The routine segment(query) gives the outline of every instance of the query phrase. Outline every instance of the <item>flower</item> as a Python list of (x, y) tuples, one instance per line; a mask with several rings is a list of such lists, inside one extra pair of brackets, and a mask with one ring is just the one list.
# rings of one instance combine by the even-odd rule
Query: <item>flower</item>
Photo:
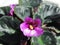
[(20, 28), (24, 35), (28, 37), (34, 37), (41, 36), (43, 33), (44, 32), (42, 28), (41, 27), (41, 21), (42, 20), (38, 19), (33, 20), (32, 18), (28, 17), (24, 19), (26, 20), (24, 22), (20, 24)]
[(11, 4), (13, 5), (10, 5), (10, 9), (11, 7), (10, 12), (11, 16), (13, 16), (14, 9), (16, 5), (15, 4)]

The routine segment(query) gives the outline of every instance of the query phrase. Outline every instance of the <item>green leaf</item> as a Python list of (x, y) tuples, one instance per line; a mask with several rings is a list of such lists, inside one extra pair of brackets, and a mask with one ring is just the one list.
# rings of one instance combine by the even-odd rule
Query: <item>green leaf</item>
[[(20, 31), (20, 27), (19, 27), (21, 23), (20, 23), (22, 21), (18, 20), (16, 17), (14, 18), (12, 16), (3, 16), (0, 18), (0, 31), (1, 33), (0, 34), (1, 36), (0, 36), (0, 43), (4, 45), (14, 45), (17, 44), (19, 42), (19, 40), (21, 40), (25, 38), (26, 39), (26, 37), (25, 36), (23, 36), (23, 34), (21, 33), (21, 31)], [(24, 38), (21, 38), (21, 37), (24, 37)], [(4, 34), (4, 35), (3, 34)], [(21, 39), (20, 38), (21, 38)]]
[[(40, 13), (45, 19), (48, 15), (49, 16), (56, 14), (59, 14), (60, 12), (60, 8), (57, 6), (58, 5), (50, 2), (44, 1), (46, 2), (43, 2), (41, 6), (43, 10), (42, 9), (42, 13)], [(42, 18), (42, 17), (41, 16), (41, 18)]]
[(4, 12), (5, 15), (9, 14), (10, 11), (10, 7), (6, 6), (8, 7), (1, 7), (1, 8)]
[[(41, 37), (32, 37), (32, 45), (56, 45), (57, 41), (56, 43), (56, 38), (55, 37), (51, 32), (47, 31), (45, 32), (44, 33)], [(53, 38), (52, 39), (52, 37), (53, 37)]]
[(42, 1), (43, 0), (29, 0), (30, 5), (33, 7), (38, 7)]
[[(55, 15), (56, 14), (60, 14), (60, 9), (56, 4), (49, 2), (44, 1), (43, 3), (40, 3), (42, 4), (38, 7), (38, 11), (34, 16), (35, 18), (39, 17), (37, 18), (41, 18), (43, 23), (45, 22), (45, 18), (49, 16)], [(49, 21), (51, 22), (50, 19)]]
[(0, 45), (4, 45), (2, 44), (0, 44)]
[(24, 6), (27, 7), (38, 7), (42, 1), (43, 0), (19, 0), (19, 4)]
[(5, 15), (4, 11), (1, 9), (0, 10), (0, 14)]
[[(14, 34), (16, 32), (14, 28), (12, 26), (14, 25), (12, 21), (13, 19), (11, 17), (7, 16), (2, 16), (0, 19), (0, 35), (4, 35), (4, 31), (5, 32), (9, 34)], [(11, 22), (12, 23), (9, 22), (10, 20)], [(11, 24), (12, 24), (12, 25), (11, 26)]]
[(39, 6), (42, 1), (43, 0), (20, 0), (19, 3), (20, 1), (20, 5), (26, 6), (30, 7), (28, 6), (35, 7)]
[(57, 41), (57, 45), (60, 45), (60, 36), (56, 36)]
[(56, 45), (56, 38), (55, 37), (51, 32), (47, 31), (45, 32), (44, 33), (42, 36), (43, 43), (46, 45)]
[(23, 20), (27, 17), (30, 16), (30, 9), (28, 7), (20, 6), (16, 6), (15, 9), (15, 11), (14, 11), (17, 17)]
[(30, 7), (30, 3), (29, 0), (19, 0), (20, 7), (21, 5), (26, 7)]
[(40, 38), (42, 37), (32, 37), (32, 45), (44, 45), (43, 42), (44, 41)]
[(0, 32), (0, 36), (6, 35), (2, 32)]

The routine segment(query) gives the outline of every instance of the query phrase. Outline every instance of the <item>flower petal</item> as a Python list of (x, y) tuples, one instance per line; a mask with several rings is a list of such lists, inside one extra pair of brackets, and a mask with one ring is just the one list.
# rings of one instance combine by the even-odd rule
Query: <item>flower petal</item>
[(23, 33), (24, 35), (30, 37), (30, 34), (31, 30), (29, 30), (28, 28), (24, 30)]
[(34, 30), (33, 29), (30, 33), (30, 37), (36, 37), (37, 36), (37, 32)]
[(10, 8), (13, 8), (14, 10), (14, 8), (16, 5), (17, 4), (14, 4), (10, 5)]
[(43, 33), (44, 32), (42, 28), (36, 27), (35, 29), (36, 33), (37, 31), (36, 36), (41, 36)]
[(36, 25), (40, 26), (42, 23), (40, 19), (35, 19), (34, 21), (35, 25)]
[(11, 16), (13, 16), (14, 8), (14, 7), (17, 5), (14, 4), (10, 5), (10, 9), (11, 7), (10, 12)]
[(22, 32), (23, 31), (28, 28), (28, 23), (27, 25), (24, 21), (24, 23), (20, 24), (20, 28)]
[(11, 8), (10, 13), (12, 17), (13, 15), (14, 10), (12, 10)]
[(33, 19), (29, 17), (26, 17), (25, 20), (25, 22), (30, 23), (34, 22), (33, 21)]

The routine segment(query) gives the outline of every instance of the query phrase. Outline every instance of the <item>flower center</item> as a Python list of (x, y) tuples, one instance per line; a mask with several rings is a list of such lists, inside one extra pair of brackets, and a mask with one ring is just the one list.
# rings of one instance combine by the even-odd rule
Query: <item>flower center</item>
[(29, 25), (29, 27), (32, 31), (34, 27), (33, 26), (33, 25)]

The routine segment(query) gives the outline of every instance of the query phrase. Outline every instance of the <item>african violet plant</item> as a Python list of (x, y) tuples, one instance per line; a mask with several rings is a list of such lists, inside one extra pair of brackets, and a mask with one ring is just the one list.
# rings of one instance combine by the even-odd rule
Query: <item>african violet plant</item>
[[(35, 15), (35, 11), (37, 12), (37, 7), (40, 5), (40, 2), (42, 2), (42, 0), (24, 0), (25, 1), (21, 0), (22, 4), (20, 3), (21, 5), (20, 6), (17, 6), (15, 7), (15, 13), (18, 18), (20, 18), (23, 22), (20, 24), (20, 28), (24, 35), (28, 37), (28, 41), (31, 38), (31, 45), (37, 45), (32, 43), (33, 42), (33, 39), (34, 37), (37, 37), (42, 35), (44, 31), (43, 31), (43, 28), (41, 27), (42, 26), (42, 20), (40, 18), (36, 18), (34, 16)], [(38, 42), (41, 42), (41, 45), (43, 45), (43, 44), (40, 39), (38, 39)], [(32, 3), (32, 2), (34, 2)], [(35, 4), (37, 4), (35, 5)], [(25, 4), (26, 4), (26, 5)], [(39, 38), (40, 38), (40, 37)], [(40, 44), (39, 45), (40, 45)]]
[[(0, 40), (1, 41), (0, 44), (2, 44), (2, 45), (30, 45), (32, 41), (30, 41), (32, 39), (32, 37), (38, 37), (38, 36), (41, 36), (43, 34), (43, 30), (41, 26), (42, 25), (42, 22), (41, 19), (38, 18), (38, 19), (35, 19), (33, 18), (32, 9), (31, 7), (21, 6), (21, 7), (15, 4), (10, 5), (10, 7), (2, 7), (0, 8), (1, 9), (0, 11), (3, 13), (0, 13), (0, 16), (1, 18), (0, 18), (0, 28), (2, 31), (0, 31)], [(15, 8), (15, 11), (14, 8)], [(16, 9), (18, 9), (16, 10)], [(18, 11), (17, 11), (18, 10)]]
[(57, 5), (53, 5), (52, 3), (50, 4), (51, 3), (47, 4), (45, 1), (45, 3), (41, 0), (19, 0), (20, 5), (19, 3), (19, 5), (13, 4), (9, 6), (11, 7), (2, 7), (0, 11), (0, 29), (1, 27), (2, 31), (0, 31), (0, 40), (1, 42), (0, 43), (4, 45), (56, 45), (56, 40), (54, 36), (51, 32), (47, 31), (45, 33), (45, 27), (44, 22), (48, 23), (52, 21), (48, 20), (50, 21), (43, 20), (46, 19), (44, 18), (53, 14), (55, 14), (60, 11), (56, 9), (57, 7)]
[[(28, 38), (28, 40), (31, 39), (32, 37), (37, 37), (42, 35), (44, 31), (43, 30), (41, 26), (42, 26), (42, 22), (41, 19), (37, 18), (36, 19), (33, 19), (32, 8), (29, 10), (30, 11), (29, 13), (31, 13), (30, 15), (32, 16), (26, 16), (20, 20), (24, 21), (20, 24), (20, 29), (23, 32), (24, 36), (27, 36)], [(14, 8), (16, 5), (13, 4), (13, 5), (10, 6), (11, 9), (10, 9), (10, 15), (13, 16), (13, 13), (14, 13)], [(25, 14), (22, 14), (25, 15)], [(26, 11), (28, 11), (26, 10)], [(23, 10), (24, 11), (24, 10)], [(23, 16), (22, 16), (23, 17)], [(23, 19), (23, 20), (22, 19)], [(23, 44), (22, 45), (23, 45)], [(24, 45), (25, 45), (25, 44)], [(27, 45), (27, 44), (26, 45)]]

